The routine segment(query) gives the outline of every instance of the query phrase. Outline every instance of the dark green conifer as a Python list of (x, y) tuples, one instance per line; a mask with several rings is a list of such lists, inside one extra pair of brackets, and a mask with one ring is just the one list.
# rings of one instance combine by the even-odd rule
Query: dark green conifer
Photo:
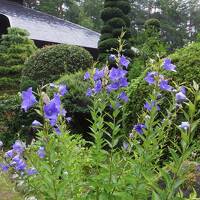
[(17, 28), (8, 28), (8, 33), (4, 35), (2, 35), (2, 37), (0, 41), (0, 86), (1, 94), (9, 92), (10, 93), (18, 89), (20, 80), (21, 72), (24, 65), (25, 60), (37, 49), (33, 41), (28, 38), (29, 34), (26, 30), (21, 29)]
[(100, 54), (100, 59), (105, 58), (108, 53), (113, 53), (112, 48), (117, 48), (119, 43), (118, 44), (118, 39), (123, 31), (125, 31), (125, 34), (123, 38), (125, 40), (124, 53), (126, 55), (130, 57), (132, 57), (131, 44), (130, 46), (129, 40), (131, 36), (130, 29), (130, 20), (128, 16), (128, 12), (129, 13), (131, 8), (128, 0), (105, 0), (104, 7), (104, 8), (101, 14), (101, 17), (104, 23), (104, 26), (102, 27), (100, 40), (98, 46)]

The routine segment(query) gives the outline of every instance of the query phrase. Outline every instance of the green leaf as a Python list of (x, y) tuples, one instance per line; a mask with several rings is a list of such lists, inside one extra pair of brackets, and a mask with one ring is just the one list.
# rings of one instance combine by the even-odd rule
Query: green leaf
[(153, 191), (152, 196), (152, 200), (161, 200), (161, 199), (157, 193)]

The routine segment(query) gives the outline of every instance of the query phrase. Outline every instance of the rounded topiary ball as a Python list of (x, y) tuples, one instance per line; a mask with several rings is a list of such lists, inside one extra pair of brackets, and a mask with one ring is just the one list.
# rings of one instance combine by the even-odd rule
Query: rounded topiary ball
[(92, 65), (93, 59), (89, 52), (81, 47), (63, 44), (59, 45), (54, 45), (46, 47), (38, 51), (32, 56), (28, 59), (23, 70), (22, 74), (21, 85), (21, 89), (25, 89), (33, 85), (34, 86), (43, 85), (49, 83), (58, 79), (62, 75), (66, 73), (72, 73), (82, 69), (84, 70)]
[[(178, 50), (173, 54), (168, 57), (172, 59), (172, 63), (176, 65), (177, 67), (177, 73), (171, 72), (167, 72), (164, 74), (168, 77), (172, 77), (172, 78), (175, 82), (180, 84), (183, 83), (187, 86), (191, 85), (194, 79), (198, 84), (200, 81), (200, 72), (199, 68), (200, 64), (200, 43), (193, 43), (188, 46)], [(143, 108), (145, 101), (151, 91), (151, 87), (147, 84), (144, 78), (146, 76), (147, 70), (146, 70), (138, 77), (131, 82), (128, 88), (129, 100), (129, 101), (126, 108), (127, 112), (129, 113), (126, 119), (126, 127), (130, 129), (131, 128), (133, 124), (137, 123), (137, 115), (140, 114)]]
[(115, 49), (119, 47), (119, 43), (117, 39), (115, 38), (109, 38), (111, 39), (107, 39), (99, 42), (99, 46), (98, 49), (99, 47), (99, 52), (104, 52), (109, 49), (115, 48)]
[(160, 28), (160, 25), (161, 27), (160, 22), (158, 19), (152, 18), (153, 19), (146, 20), (145, 25), (144, 23), (145, 29), (150, 29), (148, 28), (153, 29), (151, 28), (158, 30), (159, 32)]

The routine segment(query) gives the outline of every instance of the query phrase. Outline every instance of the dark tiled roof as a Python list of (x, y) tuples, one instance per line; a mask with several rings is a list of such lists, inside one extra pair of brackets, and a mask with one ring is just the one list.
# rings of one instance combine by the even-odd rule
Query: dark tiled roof
[(56, 43), (63, 43), (75, 45), (92, 48), (97, 48), (97, 44), (99, 39), (100, 34), (96, 32), (83, 27), (73, 23), (58, 18), (38, 11), (30, 9), (24, 7), (19, 4), (5, 0), (0, 0), (0, 14), (7, 16), (10, 22), (11, 27), (17, 27), (25, 29), (29, 31), (31, 39), (44, 41)]

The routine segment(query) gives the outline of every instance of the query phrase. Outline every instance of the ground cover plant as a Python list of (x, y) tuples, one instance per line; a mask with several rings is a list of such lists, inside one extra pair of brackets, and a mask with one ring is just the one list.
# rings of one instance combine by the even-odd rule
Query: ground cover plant
[[(151, 67), (145, 75), (144, 79), (151, 89), (149, 95), (145, 97), (146, 101), (143, 111), (138, 117), (137, 122), (132, 125), (132, 131), (124, 134), (124, 125), (125, 105), (129, 100), (126, 92), (128, 84), (127, 77), (127, 71), (130, 61), (122, 54), (123, 44), (119, 38), (120, 50), (116, 49), (116, 54), (109, 57), (116, 65), (110, 69), (106, 64), (102, 69), (94, 68), (85, 74), (82, 78), (90, 83), (86, 95), (91, 98), (91, 105), (89, 109), (91, 113), (91, 120), (90, 133), (92, 140), (86, 141), (79, 135), (70, 134), (68, 126), (69, 120), (61, 102), (68, 90), (67, 85), (50, 83), (34, 92), (31, 87), (21, 93), (22, 102), (21, 107), (26, 113), (32, 108), (42, 117), (40, 121), (34, 120), (32, 125), (37, 131), (37, 139), (28, 146), (19, 140), (15, 141), (10, 150), (6, 152), (0, 165), (3, 172), (15, 173), (18, 181), (23, 181), (23, 191), (26, 196), (33, 196), (38, 199), (58, 200), (71, 199), (125, 200), (132, 199), (145, 200), (198, 199), (194, 188), (190, 188), (189, 192), (185, 194), (185, 186), (188, 190), (187, 184), (189, 171), (187, 165), (195, 148), (194, 141), (199, 120), (195, 118), (198, 113), (197, 105), (200, 100), (200, 93), (199, 86), (194, 80), (193, 85), (179, 85), (175, 82), (169, 81), (170, 77), (164, 75), (165, 70), (174, 73), (179, 73), (169, 58), (161, 59), (157, 62), (152, 62)], [(164, 108), (159, 105), (166, 100), (165, 96), (170, 95), (172, 100)], [(173, 122), (179, 113), (183, 113), (184, 119), (178, 124)], [(178, 129), (177, 140), (169, 137), (169, 132)], [(167, 149), (169, 155), (163, 158)]]

